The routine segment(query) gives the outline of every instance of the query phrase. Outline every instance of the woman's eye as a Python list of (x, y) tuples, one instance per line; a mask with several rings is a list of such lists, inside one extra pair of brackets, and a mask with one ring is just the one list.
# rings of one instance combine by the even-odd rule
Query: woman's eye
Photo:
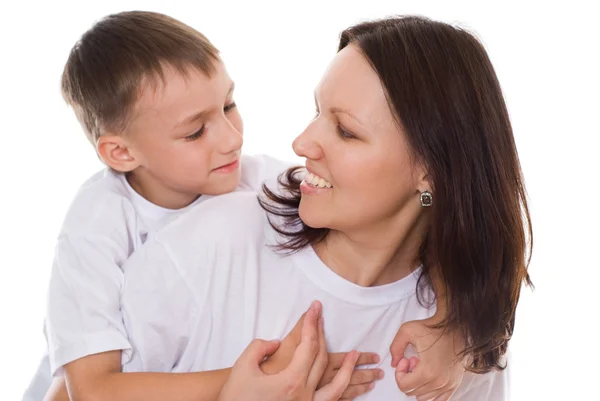
[(236, 104), (234, 100), (233, 102), (232, 102), (224, 107), (224, 110), (226, 113), (230, 111), (236, 107), (238, 106)]
[(199, 130), (194, 133), (190, 135), (185, 137), (185, 140), (189, 141), (193, 141), (200, 138), (204, 133), (205, 129), (205, 128), (204, 124)]

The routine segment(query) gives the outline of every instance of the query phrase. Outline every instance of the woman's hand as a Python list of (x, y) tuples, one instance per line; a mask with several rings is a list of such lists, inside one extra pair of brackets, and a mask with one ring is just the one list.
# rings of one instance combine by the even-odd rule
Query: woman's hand
[(254, 340), (245, 350), (235, 364), (228, 380), (221, 392), (219, 401), (334, 401), (340, 399), (344, 391), (348, 387), (359, 353), (354, 351), (347, 354), (341, 367), (330, 384), (316, 390), (327, 365), (328, 359), (321, 315), (321, 303), (314, 301), (303, 320), (301, 343), (296, 349), (289, 365), (279, 373), (271, 375), (264, 373), (259, 365), (265, 357), (273, 354), (279, 347), (279, 341), (272, 341)]
[[(405, 322), (400, 328), (390, 348), (392, 356), (392, 366), (396, 367), (396, 379), (398, 386), (407, 396), (416, 396), (418, 401), (448, 401), (461, 383), (465, 370), (463, 364), (458, 355), (464, 348), (464, 341), (458, 334), (428, 327), (435, 323), (435, 317), (425, 320)], [(419, 357), (404, 357), (405, 351), (409, 344), (414, 345)]]

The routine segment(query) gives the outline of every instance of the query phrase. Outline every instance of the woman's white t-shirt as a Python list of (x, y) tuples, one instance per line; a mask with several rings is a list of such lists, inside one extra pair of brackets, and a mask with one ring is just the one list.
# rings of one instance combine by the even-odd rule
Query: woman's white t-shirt
[[(239, 192), (207, 200), (164, 228), (135, 253), (125, 264), (122, 300), (122, 308), (126, 330), (133, 349), (131, 358), (124, 360), (123, 371), (191, 372), (230, 367), (253, 338), (273, 339), (285, 337), (314, 299), (322, 301), (326, 339), (329, 352), (346, 352), (354, 349), (379, 353), (383, 360), (377, 365), (385, 371), (385, 378), (377, 382), (374, 389), (359, 399), (364, 400), (410, 400), (398, 389), (390, 363), (389, 347), (402, 322), (430, 317), (434, 310), (420, 304), (415, 295), (419, 270), (398, 282), (376, 287), (361, 287), (338, 276), (324, 264), (310, 247), (286, 256), (272, 248), (280, 239), (269, 224), (266, 214), (258, 204), (256, 194)], [(467, 374), (454, 399), (467, 401), (503, 400), (507, 398), (506, 371), (480, 375)]]

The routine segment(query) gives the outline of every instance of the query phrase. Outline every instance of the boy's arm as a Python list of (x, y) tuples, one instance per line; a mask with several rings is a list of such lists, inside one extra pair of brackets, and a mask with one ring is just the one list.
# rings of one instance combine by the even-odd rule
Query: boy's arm
[(112, 351), (85, 357), (72, 362), (64, 366), (65, 378), (71, 401), (110, 401), (154, 401), (172, 400), (177, 401), (211, 401), (217, 399), (221, 389), (229, 375), (231, 369), (226, 369), (194, 373), (121, 373), (121, 356), (119, 351)]
[[(212, 401), (217, 400), (224, 385), (227, 381), (231, 372), (231, 368), (225, 369), (192, 373), (121, 373), (121, 358), (119, 350), (88, 356), (74, 361), (64, 366), (66, 380), (54, 385), (44, 401), (137, 401), (169, 400), (184, 401), (188, 400), (199, 401)], [(364, 369), (356, 370), (348, 372), (348, 381), (340, 390), (344, 398), (354, 398), (369, 391), (371, 383), (381, 378), (379, 374), (380, 369)], [(329, 361), (316, 388), (328, 389), (348, 362), (347, 354), (332, 354), (336, 356), (343, 356)], [(287, 369), (293, 359), (282, 348), (272, 355), (268, 365), (271, 372), (265, 372), (266, 376), (278, 374)], [(378, 361), (378, 355), (362, 352), (356, 364), (371, 364)], [(284, 339), (284, 343), (293, 343), (292, 355), (297, 355), (296, 348), (302, 344), (295, 344), (296, 328)], [(285, 388), (284, 382), (273, 388), (265, 388), (264, 392), (276, 393)], [(331, 378), (325, 378), (329, 368), (333, 372)], [(284, 353), (278, 358), (277, 352)], [(299, 321), (300, 328), (303, 319)]]
[(51, 373), (54, 375), (63, 365), (82, 357), (108, 351), (121, 350), (128, 352), (131, 348), (124, 325), (120, 307), (121, 289), (123, 281), (123, 273), (118, 264), (119, 260), (127, 257), (127, 242), (119, 244), (117, 240), (102, 235), (88, 235), (73, 237), (65, 236), (60, 238), (56, 246), (47, 299), (47, 310), (45, 324), (45, 331), (48, 347)]

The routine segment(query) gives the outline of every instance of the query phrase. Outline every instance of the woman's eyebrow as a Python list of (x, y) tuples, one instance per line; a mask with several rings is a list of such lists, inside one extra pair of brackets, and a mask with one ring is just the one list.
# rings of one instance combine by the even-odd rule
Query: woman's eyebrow
[(344, 108), (334, 106), (329, 108), (329, 111), (334, 114), (338, 114), (339, 113), (344, 114), (348, 116), (361, 126), (361, 127), (366, 128), (364, 124), (354, 115), (348, 110)]
[[(345, 108), (333, 106), (328, 109), (329, 112), (333, 114), (341, 113), (347, 115), (360, 125), (361, 127), (366, 128), (364, 124), (354, 115), (347, 109)], [(318, 104), (316, 90), (313, 92), (315, 105), (319, 110)]]

